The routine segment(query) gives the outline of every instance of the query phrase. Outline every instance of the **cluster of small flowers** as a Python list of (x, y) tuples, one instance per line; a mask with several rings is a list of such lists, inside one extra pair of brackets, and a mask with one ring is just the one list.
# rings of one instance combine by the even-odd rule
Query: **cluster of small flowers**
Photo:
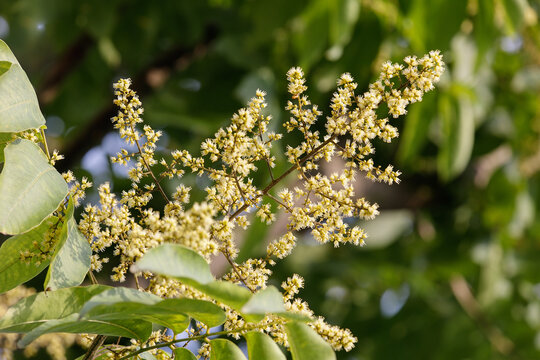
[[(57, 333), (53, 334), (46, 334), (35, 340), (24, 348), (23, 352), (25, 357), (35, 357), (38, 353), (40, 349), (45, 349), (52, 359), (67, 360), (66, 354), (65, 350), (71, 346), (75, 341), (77, 335), (64, 333)], [(34, 294), (35, 290), (31, 288), (27, 288), (21, 285), (0, 295), (0, 319), (8, 312), (8, 308), (12, 306), (20, 300)], [(0, 351), (2, 360), (11, 360), (15, 358), (15, 352), (17, 349), (17, 342), (23, 335), (15, 333), (2, 333), (0, 336)]]
[(16, 135), (17, 136), (24, 139), (29, 140), (35, 143), (39, 143), (42, 141), (41, 137), (41, 133), (39, 129), (31, 129), (21, 132)]
[(63, 178), (70, 187), (69, 191), (70, 195), (69, 195), (72, 199), (75, 207), (78, 207), (86, 195), (86, 190), (92, 187), (93, 185), (86, 177), (82, 177), (81, 182), (76, 179), (72, 171), (68, 171), (62, 174)]
[[(390, 116), (395, 117), (405, 113), (407, 104), (420, 100), (424, 92), (431, 90), (443, 71), (442, 59), (438, 52), (432, 52), (420, 59), (406, 58), (407, 67), (397, 64), (385, 63), (379, 79), (362, 95), (355, 95), (357, 85), (349, 74), (343, 74), (337, 81), (338, 88), (331, 101), (331, 113), (326, 119), (326, 132), (324, 136), (314, 129), (316, 121), (322, 114), (305, 94), (307, 87), (301, 68), (292, 68), (287, 74), (292, 99), (286, 106), (292, 117), (284, 124), (287, 131), (299, 130), (304, 140), (296, 147), (288, 146), (286, 152), (291, 167), (277, 176), (273, 173), (275, 158), (272, 154), (272, 145), (283, 135), (268, 131), (270, 117), (263, 114), (266, 93), (258, 90), (247, 106), (233, 115), (231, 125), (217, 131), (214, 137), (201, 144), (201, 157), (193, 156), (187, 151), (173, 150), (170, 160), (155, 160), (156, 143), (161, 133), (146, 125), (142, 134), (135, 128), (141, 121), (142, 107), (128, 80), (120, 80), (115, 86), (115, 103), (121, 109), (113, 121), (123, 139), (137, 146), (137, 152), (123, 150), (112, 160), (125, 165), (133, 158), (137, 159), (129, 174), (133, 186), (118, 200), (107, 183), (99, 186), (100, 206), (87, 205), (79, 225), (81, 232), (87, 236), (93, 249), (92, 270), (99, 271), (108, 259), (99, 257), (99, 253), (112, 246), (121, 263), (114, 268), (112, 279), (124, 282), (128, 268), (151, 248), (165, 242), (179, 243), (196, 250), (209, 261), (218, 252), (225, 256), (232, 268), (222, 279), (242, 284), (254, 293), (266, 287), (274, 257), (281, 259), (290, 254), (297, 242), (294, 232), (309, 229), (313, 237), (321, 243), (362, 245), (367, 236), (363, 229), (347, 224), (346, 218), (373, 219), (378, 213), (378, 205), (355, 195), (354, 184), (358, 170), (363, 172), (367, 178), (391, 184), (399, 182), (399, 173), (390, 165), (383, 169), (375, 165), (371, 156), (375, 151), (372, 141), (377, 138), (387, 142), (398, 136), (397, 129), (388, 123), (388, 118), (379, 119), (376, 111), (381, 103), (386, 103)], [(272, 203), (289, 215), (288, 232), (268, 245), (266, 258), (236, 262), (238, 251), (234, 236), (236, 227), (247, 229), (253, 216), (268, 224), (276, 219)], [(283, 283), (285, 307), (290, 311), (306, 315), (314, 319), (311, 326), (337, 350), (342, 349), (349, 351), (357, 340), (348, 330), (329, 325), (315, 316), (305, 301), (295, 297), (303, 284), (303, 279), (296, 275)], [(288, 346), (283, 319), (270, 315), (257, 324), (248, 324), (238, 313), (223, 305), (227, 312), (225, 328), (238, 336), (247, 329), (257, 329), (271, 334), (278, 343)], [(190, 188), (180, 185), (170, 199), (159, 184), (163, 179), (183, 175), (186, 168), (211, 180), (204, 201), (185, 208), (190, 201)], [(163, 297), (183, 296), (211, 300), (206, 296), (180, 282), (144, 273), (151, 280), (146, 290)], [(319, 171), (320, 161), (331, 161), (336, 155), (346, 162), (342, 172), (326, 175)], [(261, 163), (271, 180), (265, 188), (257, 188), (252, 178)], [(274, 195), (275, 186), (292, 173), (296, 173), (300, 184), (291, 189), (283, 188)], [(166, 203), (162, 213), (146, 207), (155, 192), (160, 192)], [(157, 176), (152, 172), (155, 164), (165, 169)], [(209, 350), (203, 346), (202, 357)]]

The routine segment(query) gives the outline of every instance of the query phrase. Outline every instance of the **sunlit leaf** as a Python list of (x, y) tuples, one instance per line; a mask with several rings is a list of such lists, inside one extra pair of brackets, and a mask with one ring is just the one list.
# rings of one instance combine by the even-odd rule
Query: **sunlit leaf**
[(38, 225), (58, 207), (68, 193), (68, 187), (62, 176), (48, 162), (46, 157), (37, 145), (28, 140), (18, 139), (8, 144), (4, 150), (5, 158), (5, 165), (0, 177), (0, 232), (7, 234), (18, 234), (29, 230)]
[(247, 339), (248, 355), (248, 359), (273, 360), (283, 360), (287, 359), (277, 344), (273, 341), (271, 337), (261, 332), (249, 332), (243, 335)]
[(128, 288), (114, 288), (99, 294), (86, 303), (80, 313), (83, 318), (114, 320), (130, 320), (135, 316), (148, 321), (168, 327), (177, 333), (182, 332), (189, 324), (189, 316), (211, 327), (217, 326), (225, 322), (225, 313), (220, 307), (207, 301), (192, 299), (162, 299), (152, 294), (143, 292)]
[[(29, 80), (7, 45), (0, 39), (0, 61), (2, 61), (0, 76), (0, 132), (18, 132), (30, 129), (38, 128), (45, 124), (45, 120), (39, 108), (37, 97)], [(10, 63), (9, 69), (7, 63)]]
[(211, 349), (210, 360), (246, 360), (245, 356), (239, 348), (232, 342), (228, 340), (224, 339), (215, 339), (210, 341)]
[(89, 319), (79, 320), (79, 314), (75, 313), (64, 318), (56, 320), (50, 320), (33, 329), (24, 336), (18, 343), (18, 347), (24, 347), (42, 335), (49, 333), (63, 332), (72, 333), (80, 333), (97, 334), (111, 336), (119, 336), (136, 339), (144, 341), (149, 337), (152, 331), (152, 323), (144, 321), (139, 319), (126, 321), (120, 320), (116, 321), (98, 320)]
[(148, 271), (157, 274), (183, 279), (193, 280), (201, 284), (206, 284), (213, 281), (214, 279), (210, 271), (209, 265), (203, 257), (193, 250), (180, 245), (170, 244), (165, 244), (150, 250), (138, 261), (133, 265), (131, 271), (134, 272)]
[(88, 300), (94, 296), (110, 288), (109, 286), (99, 285), (92, 285), (85, 287), (77, 287), (61, 289), (56, 291), (41, 292), (30, 296), (23, 299), (8, 309), (4, 316), (0, 320), (0, 331), (5, 332), (27, 332), (49, 320), (60, 319), (79, 311)]
[(325, 341), (311, 328), (307, 324), (292, 321), (286, 324), (286, 330), (293, 360), (327, 360), (336, 359), (335, 353), (329, 344)]
[(175, 360), (196, 360), (196, 358), (194, 354), (192, 352), (185, 348), (177, 348), (173, 350), (173, 352)]
[(189, 284), (198, 290), (227, 305), (236, 310), (240, 310), (251, 297), (251, 292), (245, 288), (226, 281), (217, 281), (207, 284), (201, 284), (191, 283)]
[(82, 283), (90, 267), (90, 260), (92, 251), (88, 242), (79, 231), (75, 220), (73, 216), (73, 201), (70, 199), (63, 223), (59, 242), (57, 245), (51, 261), (44, 285), (45, 289), (55, 290), (61, 288), (76, 286)]
[(241, 312), (246, 316), (249, 321), (260, 321), (266, 314), (273, 313), (281, 313), (286, 311), (284, 306), (282, 294), (273, 286), (268, 286), (268, 287), (258, 292), (252, 296), (246, 304), (242, 306)]

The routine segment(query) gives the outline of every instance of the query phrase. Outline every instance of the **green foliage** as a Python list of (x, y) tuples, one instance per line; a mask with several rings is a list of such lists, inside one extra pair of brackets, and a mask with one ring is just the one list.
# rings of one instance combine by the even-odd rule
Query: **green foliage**
[(263, 333), (259, 332), (249, 332), (243, 335), (247, 341), (248, 353), (248, 359), (275, 360), (285, 360), (286, 358), (280, 349), (276, 344), (271, 338), (271, 337)]
[(183, 348), (175, 348), (173, 352), (174, 355), (176, 360), (196, 360), (195, 354), (194, 356), (193, 353), (187, 349)]
[(45, 289), (55, 290), (62, 288), (80, 285), (83, 281), (90, 267), (91, 248), (88, 242), (80, 233), (77, 227), (77, 224), (73, 217), (73, 202), (70, 198), (67, 210), (65, 215), (67, 220), (63, 222), (57, 245), (50, 261), (51, 261), (46, 277), (44, 285)]
[(38, 128), (45, 124), (45, 120), (40, 111), (36, 95), (30, 82), (21, 67), (5, 42), (0, 39), (0, 92), (2, 96), (0, 99), (0, 129), (0, 133), (19, 132), (30, 129)]
[(46, 220), (36, 228), (23, 234), (12, 237), (5, 241), (0, 248), (0, 257), (3, 261), (0, 264), (0, 293), (5, 292), (33, 278), (44, 270), (48, 265), (50, 261), (43, 261), (37, 258), (33, 258), (27, 263), (21, 261), (20, 256), (21, 252), (27, 249), (32, 249), (34, 242), (40, 243), (44, 241), (46, 235), (51, 227), (58, 222), (57, 218), (53, 217)]
[[(77, 169), (83, 156), (92, 148), (94, 153), (110, 152), (109, 120), (110, 94), (103, 90), (125, 73), (137, 79), (146, 105), (145, 120), (168, 134), (168, 146), (197, 149), (202, 139), (213, 134), (257, 86), (269, 91), (269, 110), (278, 123), (286, 120), (283, 73), (292, 65), (308, 64), (312, 100), (326, 102), (334, 88), (334, 80), (341, 72), (350, 71), (363, 88), (372, 80), (381, 61), (419, 53), (431, 47), (442, 49), (449, 66), (443, 88), (410, 107), (406, 120), (394, 122), (401, 132), (398, 145), (376, 153), (381, 163), (394, 163), (397, 155), (403, 183), (389, 191), (369, 182), (360, 184), (359, 197), (367, 186), (366, 198), (388, 206), (368, 228), (367, 246), (360, 250), (313, 247), (308, 235), (302, 238), (289, 260), (273, 269), (277, 285), (294, 271), (304, 277), (307, 285), (300, 295), (333, 323), (350, 328), (360, 341), (355, 349), (337, 358), (394, 359), (398, 353), (402, 359), (475, 359), (538, 358), (538, 272), (539, 210), (540, 196), (538, 157), (540, 102), (538, 0), (429, 1), (425, 0), (315, 1), (162, 1), (158, 3), (138, 1), (131, 7), (121, 1), (91, 2), (17, 0), (0, 3), (0, 15), (9, 23), (9, 33), (2, 36), (14, 50), (37, 90), (45, 117), (60, 118), (64, 128), (48, 139), (67, 156), (62, 169)], [(44, 216), (39, 226), (5, 241), (0, 251), (0, 291), (27, 281), (12, 274), (36, 274), (46, 268), (46, 260), (37, 269), (20, 262), (19, 252), (30, 245), (29, 236), (42, 240), (47, 221)], [(274, 239), (283, 228), (254, 223), (245, 235), (240, 260), (258, 256), (264, 252), (263, 242)], [(130, 184), (117, 169), (106, 167), (99, 170), (88, 167), (89, 153), (79, 174), (110, 180), (113, 188), (119, 191)], [(478, 307), (477, 315), (469, 316), (451, 285), (457, 277), (465, 280)], [(3, 149), (20, 128), (37, 128), (45, 123), (33, 106), (32, 127), (19, 123), (17, 130), (0, 133), (0, 163), (3, 159)], [(1, 41), (0, 83), (18, 62)], [(205, 182), (188, 175), (194, 202), (204, 197)], [(513, 348), (503, 353), (489, 335), (496, 333), (511, 341)], [(28, 284), (42, 290), (42, 277)], [(254, 184), (265, 184), (268, 178), (254, 177)], [(157, 209), (163, 204), (157, 196), (151, 205)], [(235, 304), (240, 308), (245, 300), (241, 294)], [(394, 304), (391, 313), (382, 305)], [(191, 351), (176, 349), (191, 358)], [(70, 56), (70, 49), (77, 49), (76, 56)]]
[(50, 165), (46, 157), (37, 145), (28, 140), (20, 139), (8, 144), (4, 150), (5, 161), (4, 168), (0, 176), (0, 232), (7, 234), (21, 234), (35, 227), (56, 210), (67, 194), (68, 189), (65, 181), (55, 168)]
[(211, 349), (210, 359), (215, 360), (246, 360), (246, 359), (241, 350), (232, 342), (228, 340), (224, 339), (215, 339), (210, 341)]
[(287, 333), (290, 339), (291, 353), (294, 360), (325, 359), (331, 360), (336, 358), (334, 353), (330, 345), (320, 338), (316, 332), (304, 323), (296, 322), (291, 322), (286, 325)]
[(93, 285), (85, 287), (77, 287), (62, 289), (51, 292), (43, 292), (32, 295), (23, 299), (16, 304), (4, 315), (0, 321), (0, 329), (4, 332), (27, 332), (44, 324), (51, 320), (61, 319), (79, 312), (87, 301), (96, 295), (110, 288), (111, 287), (100, 285)]

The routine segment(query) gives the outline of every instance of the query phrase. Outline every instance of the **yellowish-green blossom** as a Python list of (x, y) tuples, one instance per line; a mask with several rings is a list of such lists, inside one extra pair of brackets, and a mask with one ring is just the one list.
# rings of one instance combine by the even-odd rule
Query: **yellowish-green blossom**
[[(195, 250), (211, 263), (218, 255), (225, 258), (232, 268), (221, 279), (246, 286), (253, 294), (267, 286), (276, 259), (283, 259), (294, 251), (298, 231), (306, 231), (321, 244), (329, 243), (336, 247), (348, 244), (363, 246), (368, 236), (356, 221), (372, 219), (379, 214), (378, 205), (370, 201), (365, 194), (356, 194), (355, 183), (359, 176), (391, 185), (399, 182), (400, 171), (389, 164), (381, 166), (374, 163), (375, 141), (390, 142), (398, 136), (398, 129), (389, 121), (406, 113), (407, 105), (421, 100), (425, 92), (432, 90), (445, 68), (439, 51), (433, 51), (421, 58), (406, 57), (403, 64), (384, 63), (378, 79), (363, 93), (357, 93), (357, 84), (348, 72), (337, 79), (337, 88), (331, 99), (330, 113), (325, 116), (307, 95), (307, 82), (301, 68), (291, 68), (287, 74), (290, 98), (285, 108), (290, 115), (283, 125), (287, 132), (298, 131), (303, 139), (299, 144), (275, 144), (283, 138), (281, 134), (269, 130), (271, 117), (265, 114), (266, 92), (258, 90), (248, 104), (233, 115), (229, 124), (201, 143), (199, 155), (183, 150), (175, 150), (168, 156), (159, 159), (155, 153), (161, 133), (142, 123), (143, 108), (128, 79), (123, 79), (114, 85), (118, 114), (112, 120), (121, 137), (129, 144), (137, 146), (135, 152), (123, 149), (111, 160), (130, 167), (131, 188), (119, 195), (113, 193), (108, 182), (98, 188), (100, 205), (86, 205), (79, 226), (81, 232), (88, 238), (92, 248), (92, 271), (101, 271), (108, 259), (101, 254), (110, 247), (117, 259), (111, 278), (116, 281), (125, 281), (130, 266), (152, 248), (164, 243), (178, 243)], [(283, 283), (283, 299), (287, 310), (312, 317), (311, 326), (336, 350), (350, 351), (358, 340), (348, 330), (327, 324), (322, 317), (317, 317), (306, 302), (297, 297), (304, 284), (303, 278), (295, 273)], [(237, 262), (238, 249), (236, 236), (257, 220), (270, 225), (280, 214), (287, 218), (287, 231), (268, 243), (266, 257)], [(251, 329), (269, 333), (280, 345), (288, 346), (283, 318), (271, 314), (258, 323), (248, 323), (239, 313), (218, 302), (226, 311), (227, 317), (224, 327), (234, 338)], [(162, 297), (185, 297), (215, 301), (178, 280), (167, 279), (148, 273), (134, 275), (147, 277), (150, 283), (144, 290)], [(174, 177), (180, 177), (187, 171), (205, 177), (210, 181), (203, 200), (191, 203), (189, 187), (180, 184), (171, 195), (165, 192), (161, 182)], [(276, 153), (281, 147), (289, 164), (284, 172), (275, 173)], [(79, 202), (90, 183), (84, 179), (72, 187), (73, 197)], [(323, 171), (321, 165), (339, 158), (344, 167), (333, 173)], [(161, 196), (166, 204), (162, 210), (151, 209), (148, 205), (153, 196)], [(167, 339), (163, 333), (155, 333), (145, 346)], [(261, 185), (254, 183), (255, 174), (264, 173), (269, 182)], [(205, 343), (198, 353), (201, 358), (209, 358), (209, 347)], [(67, 182), (75, 182), (71, 172), (64, 175)], [(324, 121), (324, 133), (315, 125)]]

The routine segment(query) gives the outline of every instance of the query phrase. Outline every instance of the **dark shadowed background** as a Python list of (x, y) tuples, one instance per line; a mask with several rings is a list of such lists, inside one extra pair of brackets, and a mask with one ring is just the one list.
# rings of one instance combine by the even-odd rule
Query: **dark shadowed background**
[[(408, 115), (393, 121), (402, 134), (392, 145), (377, 144), (376, 160), (380, 165), (393, 164), (403, 172), (401, 184), (390, 187), (361, 180), (357, 194), (381, 204), (381, 216), (365, 225), (370, 237), (365, 248), (318, 246), (306, 234), (289, 259), (277, 266), (273, 278), (277, 285), (294, 271), (306, 279), (306, 288), (300, 295), (331, 323), (350, 328), (359, 339), (354, 351), (338, 353), (339, 359), (540, 359), (540, 171), (540, 1), (536, 0), (272, 0), (144, 1), (0, 0), (0, 37), (7, 42), (34, 84), (47, 122), (49, 146), (66, 155), (59, 165), (61, 170), (73, 169), (77, 176), (88, 176), (97, 184), (110, 180), (116, 193), (129, 184), (125, 169), (112, 165), (108, 157), (117, 153), (122, 143), (112, 129), (112, 83), (120, 77), (131, 77), (145, 105), (145, 121), (166, 134), (159, 144), (162, 150), (178, 148), (198, 152), (199, 143), (229, 121), (230, 116), (261, 88), (269, 92), (269, 113), (274, 116), (274, 129), (281, 131), (287, 97), (285, 72), (296, 64), (305, 68), (311, 99), (325, 110), (340, 73), (350, 71), (363, 91), (377, 76), (377, 68), (387, 59), (398, 61), (411, 54), (420, 56), (432, 49), (441, 49), (448, 67), (440, 86), (421, 102), (410, 106)], [(267, 241), (283, 233), (283, 218), (270, 228), (257, 224), (243, 236), (241, 259), (262, 254)], [(195, 189), (194, 200), (200, 199), (205, 182), (190, 175), (184, 180)], [(95, 201), (96, 194), (90, 191), (87, 201)], [(254, 181), (263, 185), (269, 181), (262, 177)], [(284, 140), (297, 141), (293, 135)]]

